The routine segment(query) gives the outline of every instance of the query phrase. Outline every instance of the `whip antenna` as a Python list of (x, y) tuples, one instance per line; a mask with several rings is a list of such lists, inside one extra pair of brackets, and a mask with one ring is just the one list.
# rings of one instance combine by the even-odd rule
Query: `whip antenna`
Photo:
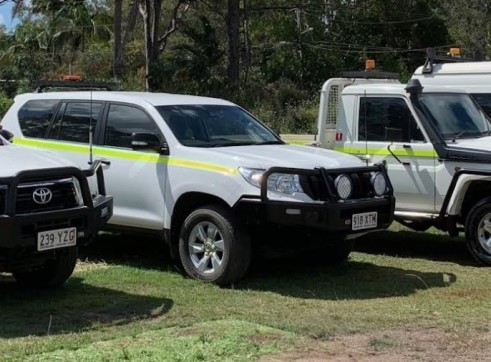
[(89, 116), (89, 164), (92, 164), (93, 162), (93, 134), (92, 115), (92, 88), (90, 91)]
[(366, 88), (364, 91), (364, 99), (363, 97), (364, 103), (364, 118), (365, 138), (365, 155), (366, 155), (365, 159), (367, 167), (369, 165), (368, 148), (368, 139), (367, 120), (367, 105)]

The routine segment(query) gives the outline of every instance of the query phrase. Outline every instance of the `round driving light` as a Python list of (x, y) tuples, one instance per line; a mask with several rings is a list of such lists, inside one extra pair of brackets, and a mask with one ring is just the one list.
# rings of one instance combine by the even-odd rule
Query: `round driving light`
[(387, 185), (385, 177), (381, 172), (378, 172), (371, 176), (371, 181), (374, 192), (377, 196), (381, 196), (384, 195), (387, 189)]
[(353, 189), (353, 185), (351, 180), (347, 175), (343, 174), (341, 175), (340, 175), (334, 180), (334, 184), (339, 197), (342, 199), (346, 199), (350, 197), (352, 193)]

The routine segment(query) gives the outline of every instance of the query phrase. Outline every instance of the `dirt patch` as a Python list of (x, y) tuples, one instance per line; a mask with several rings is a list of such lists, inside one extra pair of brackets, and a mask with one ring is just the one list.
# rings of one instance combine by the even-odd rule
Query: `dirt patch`
[(491, 354), (491, 325), (464, 336), (436, 329), (422, 330), (390, 330), (386, 331), (335, 337), (327, 341), (306, 340), (301, 342), (295, 351), (275, 356), (266, 356), (260, 361), (267, 362), (291, 361), (300, 362), (318, 362), (322, 361), (339, 362), (373, 362), (378, 361), (401, 362), (411, 360), (456, 362), (465, 360), (472, 361), (488, 361)]
[(104, 261), (90, 261), (88, 259), (84, 260), (78, 260), (78, 261), (75, 268), (75, 272), (86, 271), (92, 270), (94, 269), (109, 268), (109, 265)]

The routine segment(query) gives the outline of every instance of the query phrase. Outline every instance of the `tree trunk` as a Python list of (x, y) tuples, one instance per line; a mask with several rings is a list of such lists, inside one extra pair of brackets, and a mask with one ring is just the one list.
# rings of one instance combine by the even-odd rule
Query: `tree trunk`
[(153, 56), (152, 31), (151, 33), (152, 28), (150, 12), (151, 12), (151, 0), (141, 0), (139, 8), (143, 18), (144, 31), (145, 45), (145, 87), (146, 91), (150, 91), (150, 84), (151, 86), (150, 77), (150, 72), (152, 64)]
[(113, 75), (116, 80), (120, 79), (122, 75), (122, 23), (122, 0), (115, 0), (114, 26), (114, 43), (113, 66)]
[(235, 93), (239, 87), (240, 57), (239, 51), (240, 39), (240, 0), (228, 0), (227, 26), (228, 36), (228, 80), (230, 89)]

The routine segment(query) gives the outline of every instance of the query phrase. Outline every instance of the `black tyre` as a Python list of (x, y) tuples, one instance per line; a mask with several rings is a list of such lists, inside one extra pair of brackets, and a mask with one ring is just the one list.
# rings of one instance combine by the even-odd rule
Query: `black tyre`
[(180, 260), (186, 273), (192, 278), (220, 285), (228, 285), (234, 283), (244, 276), (250, 264), (251, 254), (251, 244), (249, 236), (230, 210), (218, 205), (208, 205), (194, 210), (186, 219), (181, 228), (179, 243)]
[(465, 225), (466, 245), (473, 257), (482, 264), (491, 266), (491, 199), (487, 199), (476, 204), (470, 211), (467, 216)]
[(76, 264), (78, 252), (78, 248), (75, 246), (57, 250), (54, 258), (47, 260), (44, 264), (29, 271), (13, 271), (12, 273), (17, 282), (33, 287), (46, 288), (53, 288), (62, 285), (72, 274)]

